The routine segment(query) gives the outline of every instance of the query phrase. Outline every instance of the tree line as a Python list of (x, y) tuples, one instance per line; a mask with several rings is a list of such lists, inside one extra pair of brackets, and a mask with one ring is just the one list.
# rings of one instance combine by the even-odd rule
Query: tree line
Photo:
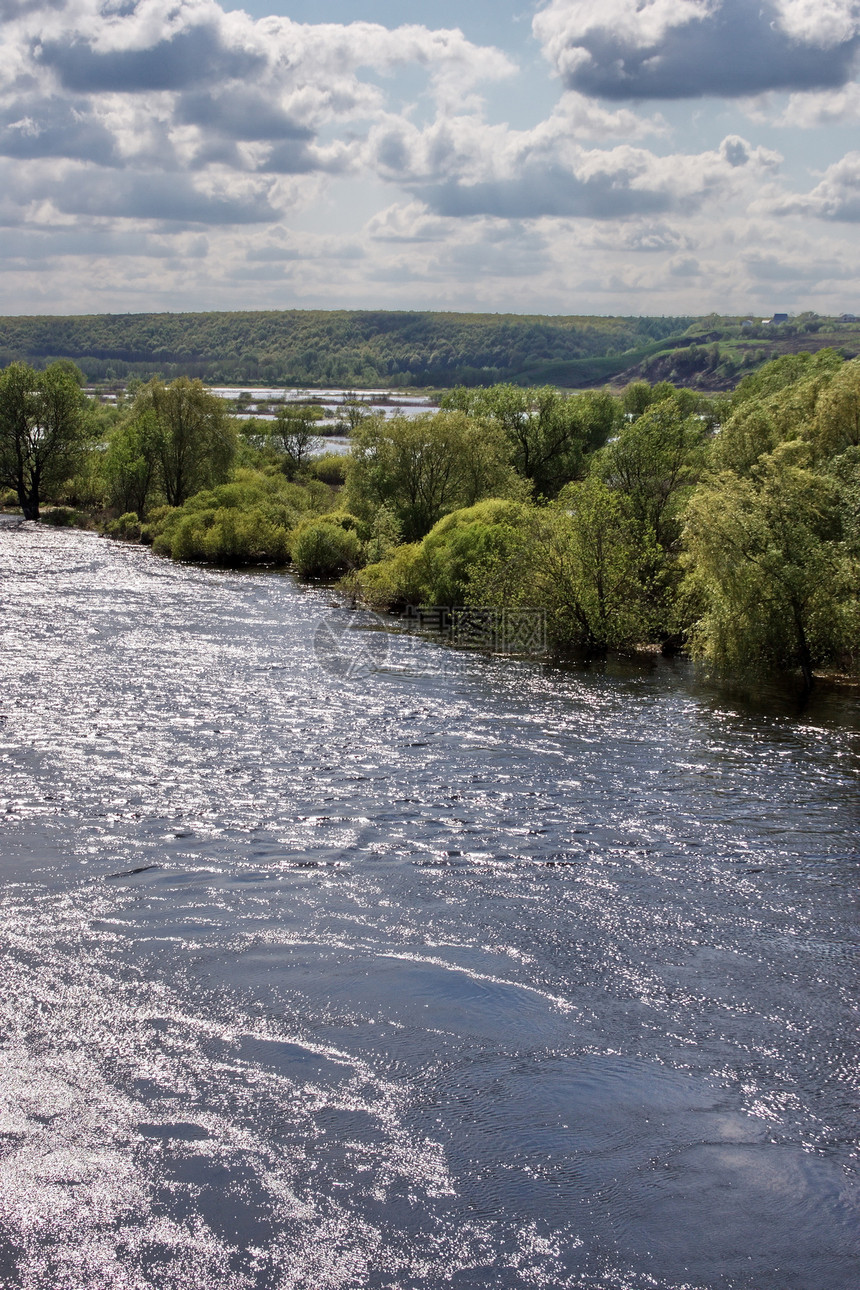
[(796, 670), (807, 687), (821, 668), (855, 671), (860, 660), (860, 363), (825, 351), (781, 358), (744, 379), (729, 397), (709, 397), (665, 383), (636, 382), (617, 395), (601, 389), (568, 396), (548, 386), (526, 389), (509, 384), (451, 390), (435, 414), (384, 419), (351, 404), (351, 449), (344, 458), (321, 454), (312, 407), (283, 406), (274, 421), (236, 421), (202, 383), (185, 378), (136, 386), (112, 411), (87, 401), (71, 364), (54, 364), (41, 373), (16, 363), (0, 374), (0, 481), (28, 519), (38, 516), (40, 493), (95, 514), (114, 535), (141, 538), (175, 559), (231, 564), (292, 563), (304, 576), (336, 579), (368, 604), (398, 612), (412, 605), (541, 608), (555, 654), (593, 656), (647, 644), (690, 653), (722, 670)]
[(0, 318), (0, 364), (21, 361), (39, 368), (58, 358), (72, 358), (90, 381), (184, 375), (217, 382), (409, 386), (477, 385), (509, 380), (531, 383), (544, 379), (562, 381), (559, 368), (570, 368), (576, 379), (605, 379), (624, 366), (616, 357), (634, 350), (630, 363), (661, 338), (683, 332), (692, 318), (556, 317), (419, 312), (294, 310), (261, 312)]

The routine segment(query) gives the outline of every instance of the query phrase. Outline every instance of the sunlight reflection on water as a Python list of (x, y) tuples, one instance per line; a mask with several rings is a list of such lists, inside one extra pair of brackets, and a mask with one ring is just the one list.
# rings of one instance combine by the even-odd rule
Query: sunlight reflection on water
[(778, 695), (753, 702), (664, 662), (566, 671), (448, 650), (444, 669), (416, 666), (416, 653), (445, 647), (390, 635), (381, 668), (334, 679), (313, 653), (318, 625), (338, 618), (332, 595), (272, 574), (207, 573), (84, 534), (5, 524), (0, 529), (0, 815), (3, 849), (0, 1129), (0, 1282), (11, 1287), (295, 1287), (718, 1287), (723, 1290), (841, 1290), (858, 1280), (856, 1110), (860, 1064), (856, 1031), (857, 703), (820, 698), (800, 719)]

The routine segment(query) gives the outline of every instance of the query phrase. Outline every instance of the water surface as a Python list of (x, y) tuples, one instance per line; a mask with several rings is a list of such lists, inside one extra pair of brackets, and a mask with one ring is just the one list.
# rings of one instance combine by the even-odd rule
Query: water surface
[(857, 1117), (858, 704), (821, 696), (803, 715), (776, 695), (751, 703), (666, 662), (576, 672), (489, 658), (375, 630), (374, 622), (281, 575), (219, 573), (175, 565), (91, 535), (7, 524), (0, 528), (0, 948), (0, 1285), (12, 1288), (302, 1290), (569, 1287), (579, 1290), (844, 1290), (859, 1285)]

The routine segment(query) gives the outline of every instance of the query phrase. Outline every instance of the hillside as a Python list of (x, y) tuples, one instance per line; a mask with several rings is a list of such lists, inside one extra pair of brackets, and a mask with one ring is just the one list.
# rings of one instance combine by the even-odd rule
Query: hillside
[(805, 313), (775, 324), (752, 318), (728, 318), (710, 315), (693, 323), (681, 338), (672, 337), (655, 346), (650, 354), (634, 363), (612, 380), (613, 385), (639, 379), (655, 382), (666, 380), (678, 385), (709, 391), (732, 390), (740, 379), (766, 362), (784, 355), (833, 348), (849, 359), (860, 355), (860, 323), (847, 318), (831, 318)]
[(267, 312), (0, 318), (0, 365), (19, 358), (39, 367), (56, 358), (72, 358), (94, 382), (160, 373), (166, 377), (184, 374), (224, 383), (410, 387), (490, 384), (502, 381), (572, 385), (598, 383), (657, 352), (666, 338), (682, 334), (694, 320), (690, 318), (555, 317), (406, 312), (275, 311)]
[(402, 388), (492, 385), (499, 382), (579, 388), (608, 383), (619, 386), (633, 379), (662, 380), (705, 390), (730, 389), (749, 371), (780, 354), (834, 347), (850, 358), (860, 353), (860, 323), (805, 314), (774, 324), (743, 317), (621, 317), (296, 310), (263, 312), (0, 317), (0, 367), (19, 359), (40, 367), (57, 358), (73, 358), (90, 381), (126, 380), (132, 377), (192, 375), (213, 383)]

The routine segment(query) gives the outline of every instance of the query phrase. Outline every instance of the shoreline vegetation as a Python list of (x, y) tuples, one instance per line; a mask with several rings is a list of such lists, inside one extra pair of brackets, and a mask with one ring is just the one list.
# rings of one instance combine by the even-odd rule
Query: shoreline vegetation
[(81, 371), (66, 358), (38, 370), (16, 361), (0, 372), (0, 505), (47, 523), (95, 528), (113, 538), (149, 543), (160, 556), (228, 567), (267, 565), (293, 568), (301, 577), (334, 583), (357, 602), (398, 615), (420, 606), (542, 611), (550, 657), (589, 659), (644, 649), (685, 654), (728, 676), (796, 674), (807, 693), (816, 677), (856, 679), (860, 662), (860, 361), (827, 349), (785, 355), (754, 370), (727, 393), (706, 393), (664, 381), (566, 393), (551, 385), (524, 387), (508, 382), (450, 388), (434, 412), (374, 414), (359, 397), (344, 400), (340, 429), (350, 437), (347, 454), (325, 453), (320, 410), (311, 398), (276, 404), (268, 420), (230, 408), (195, 378), (132, 380), (111, 405), (86, 397)]

